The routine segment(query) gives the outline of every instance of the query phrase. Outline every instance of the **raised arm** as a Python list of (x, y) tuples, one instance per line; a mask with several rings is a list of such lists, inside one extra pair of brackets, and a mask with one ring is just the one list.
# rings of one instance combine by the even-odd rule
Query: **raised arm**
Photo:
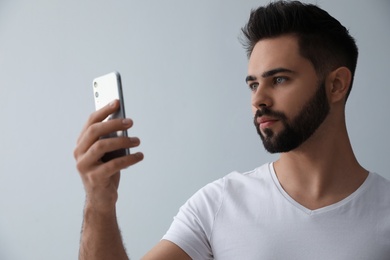
[(138, 162), (143, 159), (143, 153), (135, 153), (103, 163), (100, 158), (107, 152), (123, 148), (129, 148), (138, 146), (140, 142), (138, 138), (126, 137), (122, 137), (103, 139), (99, 139), (99, 137), (115, 131), (129, 129), (132, 125), (131, 119), (116, 119), (102, 122), (106, 117), (117, 110), (120, 102), (116, 101), (93, 113), (87, 122), (81, 133), (74, 151), (74, 156), (77, 163), (77, 167), (84, 185), (86, 196), (82, 234), (81, 239), (79, 259), (128, 259), (124, 249), (119, 229), (116, 218), (116, 203), (118, 195), (117, 191), (119, 184), (121, 170)]
[[(143, 159), (143, 153), (135, 153), (103, 163), (100, 159), (106, 152), (113, 151), (122, 148), (130, 148), (138, 146), (140, 142), (138, 138), (124, 137), (101, 139), (99, 137), (115, 131), (124, 130), (129, 128), (133, 125), (131, 120), (114, 119), (106, 122), (102, 122), (106, 117), (117, 110), (119, 106), (119, 102), (115, 101), (100, 110), (92, 113), (81, 133), (74, 151), (74, 156), (77, 163), (77, 167), (85, 188), (86, 196), (83, 225), (80, 246), (79, 259), (83, 260), (116, 259), (114, 260), (129, 259), (125, 251), (119, 229), (116, 216), (116, 204), (118, 197), (118, 189), (120, 178), (120, 170), (135, 164)], [(173, 243), (162, 239), (149, 253), (147, 253), (143, 259), (147, 260), (158, 259), (190, 259), (188, 255), (179, 247)]]

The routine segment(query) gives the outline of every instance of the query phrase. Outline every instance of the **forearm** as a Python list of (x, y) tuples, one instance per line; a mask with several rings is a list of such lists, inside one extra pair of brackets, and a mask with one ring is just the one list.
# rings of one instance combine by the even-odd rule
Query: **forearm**
[(79, 260), (120, 259), (128, 259), (122, 241), (116, 217), (116, 211), (115, 207), (118, 196), (118, 189), (120, 178), (120, 171), (142, 160), (144, 155), (140, 152), (113, 159), (107, 162), (102, 162), (101, 157), (108, 152), (136, 147), (140, 144), (140, 139), (133, 137), (99, 138), (114, 132), (126, 130), (132, 126), (132, 120), (128, 119), (115, 119), (104, 121), (108, 116), (118, 110), (120, 105), (117, 100), (91, 114), (78, 139), (76, 148), (74, 150), (74, 156), (77, 162), (76, 166), (83, 182), (86, 194), (86, 202), (84, 212), (84, 219), (80, 245)]
[(122, 240), (117, 221), (115, 208), (107, 212), (100, 212), (91, 207), (86, 205), (84, 212), (84, 220), (81, 238), (79, 257), (79, 260), (89, 260), (110, 259), (127, 260), (129, 259), (125, 251)]

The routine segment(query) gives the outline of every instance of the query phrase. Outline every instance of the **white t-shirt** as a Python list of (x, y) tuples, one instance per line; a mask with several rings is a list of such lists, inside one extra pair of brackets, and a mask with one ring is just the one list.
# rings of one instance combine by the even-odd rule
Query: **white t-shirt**
[(315, 210), (309, 210), (292, 199), (283, 189), (279, 183), (271, 163), (262, 166), (252, 171), (241, 174), (234, 172), (214, 182), (207, 185), (196, 193), (181, 207), (170, 228), (163, 238), (176, 244), (194, 259), (243, 259), (247, 260), (256, 259), (304, 259), (349, 260), (353, 259), (376, 260), (390, 259), (390, 182), (376, 173), (370, 173), (364, 183), (352, 194), (338, 203)]

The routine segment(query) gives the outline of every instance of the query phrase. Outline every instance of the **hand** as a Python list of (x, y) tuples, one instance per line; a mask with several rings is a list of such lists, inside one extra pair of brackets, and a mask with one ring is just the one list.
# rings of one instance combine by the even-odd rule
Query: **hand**
[(109, 211), (114, 208), (118, 197), (117, 193), (120, 177), (120, 170), (139, 162), (143, 159), (143, 153), (138, 153), (132, 154), (114, 159), (104, 163), (99, 159), (107, 152), (123, 148), (130, 148), (138, 146), (140, 143), (139, 139), (134, 137), (121, 137), (102, 139), (98, 138), (116, 131), (125, 130), (131, 127), (133, 123), (131, 119), (115, 119), (104, 122), (102, 122), (105, 118), (114, 112), (119, 108), (119, 101), (115, 100), (101, 109), (91, 114), (78, 139), (74, 154), (77, 163), (77, 167), (83, 182), (87, 197), (86, 202), (86, 207), (91, 206), (98, 211)]

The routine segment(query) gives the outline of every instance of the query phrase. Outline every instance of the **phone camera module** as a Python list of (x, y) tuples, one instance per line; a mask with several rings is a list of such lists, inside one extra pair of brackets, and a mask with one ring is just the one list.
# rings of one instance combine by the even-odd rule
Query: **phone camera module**
[(97, 92), (95, 92), (95, 97), (98, 98), (99, 97), (99, 93)]
[(94, 87), (97, 88), (98, 84), (97, 82), (94, 82)]

